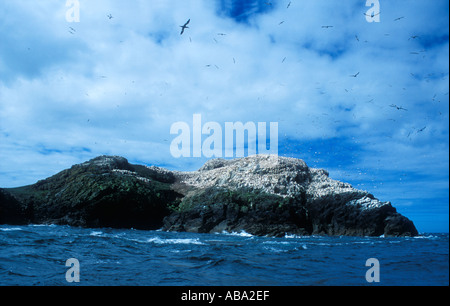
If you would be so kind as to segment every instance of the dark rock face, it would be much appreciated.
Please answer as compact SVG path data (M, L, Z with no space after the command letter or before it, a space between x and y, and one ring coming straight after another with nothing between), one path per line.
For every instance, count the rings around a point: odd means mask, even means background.
M315 203L309 206L311 209L311 216L313 220L313 234L339 235L358 236L416 236L418 233L412 222L405 217L397 213L395 208L389 203L381 206L370 209L345 204L343 205L335 205L328 203Z
M283 236L287 233L306 235L312 233L312 225L305 208L299 200L292 198L285 198L275 195L267 194L260 192L252 192L246 189L234 191L216 188L208 188L184 199L180 205L179 210L164 219L164 230L173 231L184 231L205 233L224 232L237 232L244 231L256 235Z
M26 224L28 219L27 212L19 201L15 198L8 192L6 190L0 189L0 224L12 224L19 225Z
M179 195L171 189L169 184L163 181L170 181L170 177L164 177L160 174L153 176L155 170L140 168L136 169L144 176L140 176L126 159L118 157L99 157L86 163L76 165L34 185L17 188L8 190L14 195L14 203L20 203L29 214L20 215L19 221L23 223L47 223L88 227L101 227L151 229L159 229L162 225L162 219L171 212L169 208L171 203L176 203ZM17 223L10 213L4 213L2 223ZM0 207L7 207L6 202L0 201Z
M154 229L208 233L220 232L245 231L254 235L282 236L286 234L315 235L413 236L418 234L414 224L407 218L397 213L389 202L381 202L367 192L354 189L350 185L330 179L326 170L308 168L302 160L268 156L255 156L233 160L216 159L208 162L197 172L175 172L156 167L149 167L130 164L124 157L100 156L82 164L76 165L36 184L12 189L0 189L0 224L52 223L88 227L100 227Z

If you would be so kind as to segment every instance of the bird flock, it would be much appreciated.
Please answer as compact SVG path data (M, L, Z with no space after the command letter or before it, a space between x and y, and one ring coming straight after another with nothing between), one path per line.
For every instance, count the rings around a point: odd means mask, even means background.
M190 27L191 19L189 18L185 23L179 26L181 29L179 36L185 34ZM400 105L392 104L388 107L390 107L398 111L403 111L407 112L409 110ZM75 35L77 32L74 27L70 26L67 31L72 35ZM327 24L329 25L322 25L321 28L325 30L332 29L336 26ZM408 40L416 40L420 39L420 36L415 34L409 36ZM415 133L419 133L423 132L427 129L427 125L419 129L415 129ZM427 51L421 50L419 51L411 51L410 54L413 55L418 55ZM208 64L204 66L208 68L215 67L217 70L221 68L214 64ZM399 22L406 17L404 16L400 16L392 20L395 22ZM354 74L349 74L349 77L356 78L360 76L360 71ZM374 17L381 13L379 12L376 14L373 13L370 15L363 13L365 16ZM288 9L293 5L292 1L289 1L285 8ZM111 13L106 15L109 21L114 18ZM216 35L222 37L228 34L220 32ZM360 37L356 34L354 36L357 42L360 42ZM286 23L284 19L277 24L280 26ZM284 57L281 61L281 63L285 63L287 57ZM272 6L273 4L270 2L265 2L266 5ZM233 64L236 64L236 58L233 57ZM417 76L413 73L409 74L414 78ZM218 39L214 38L213 39L214 42L218 43ZM409 138L412 134L411 130L407 136ZM373 103L374 98L372 99L368 102ZM436 99L436 94L432 100L435 101ZM385 36L389 36L391 34L386 33ZM192 42L191 36L188 41ZM346 93L350 91L345 88ZM322 90L320 94L325 94ZM389 120L396 121L393 119L387 119ZM441 116L442 114L440 111L439 113ZM102 78L106 78L104 75Z
M189 18L184 25L180 25L181 29L180 35L183 35L186 29L190 29L187 25L192 21ZM399 106L395 104L392 104L388 106L400 111L408 111L405 107ZM381 12L376 13L372 12L369 16L367 13L363 13L364 15L372 18L380 14ZM411 35L407 40L415 40L421 37L418 35ZM334 28L334 25L322 25L321 28L324 29L329 29ZM359 70L357 73L348 75L356 79L360 74ZM420 133L424 131L428 127L424 127L416 130L416 133ZM393 21L397 22L405 18L405 16L401 16L394 19ZM208 68L213 66L217 69L220 68L216 65L208 64L204 66ZM288 10L291 6L293 1L289 1L286 7ZM423 50L419 52L411 51L410 54L420 54L420 52L425 52ZM358 43L360 40L358 35L356 33L355 38ZM285 20L283 20L278 23L279 26L285 23ZM287 57L284 57L280 63L285 63ZM266 5L272 5L272 2L265 2ZM225 36L225 33L218 33L217 35ZM367 102L369 103L373 103L374 98ZM408 137L409 139L412 133L413 132L409 132ZM217 44L218 42L214 37L213 39ZM236 62L235 58L233 58L234 65ZM389 36L391 34L386 33L385 36ZM414 78L415 75L412 72L411 74ZM349 89L345 89L346 92L349 92ZM324 91L320 91L321 94L324 94ZM390 120L395 121L397 120L391 119L387 119ZM189 37L190 41L193 40ZM335 122L340 122L339 120ZM368 42L367 40L364 42ZM433 101L435 100L433 97Z

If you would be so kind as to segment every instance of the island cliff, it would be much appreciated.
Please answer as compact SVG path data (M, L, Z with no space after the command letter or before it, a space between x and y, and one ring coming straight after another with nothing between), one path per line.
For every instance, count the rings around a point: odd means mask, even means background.
M308 235L402 236L414 236L418 234L413 222L398 213L390 202L381 202L368 192L355 189L351 185L331 179L326 170L309 168L303 160L267 155L257 155L249 157L231 160L215 159L209 161L197 171L189 172L170 171L162 168L130 164L124 157L101 156L63 171L51 177L31 185L17 188L0 189L0 224L55 224L88 227L102 227L148 229L162 229L168 231L183 231L205 233L243 231L255 235L283 236L287 234Z

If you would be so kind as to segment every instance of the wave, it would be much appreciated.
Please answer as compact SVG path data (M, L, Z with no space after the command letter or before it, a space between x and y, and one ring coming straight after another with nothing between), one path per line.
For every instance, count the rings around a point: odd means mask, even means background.
M289 245L295 242L283 241L277 241L273 240L271 241L265 241L261 243L264 244L268 244L283 245Z
M310 238L314 238L316 237L315 235L311 235L305 236L306 235L301 236L303 235L290 234L286 233L284 237L284 238L289 239L299 239Z
M22 231L23 229L18 227L14 227L12 228L0 228L0 231L5 231L3 232L12 231Z
M434 239L441 238L437 235L430 234L426 235L420 235L413 237L410 238L414 239Z
M245 237L253 237L255 236L243 230L239 231L241 232L231 232L223 231L220 233L215 233L218 234L226 235L230 236Z
M164 239L157 237L153 237L155 238L149 238L146 242L150 243L161 244L189 244L200 245L204 245L206 244L202 242L197 238L191 239L193 238L189 238L169 239Z
M91 236L97 237L101 237L103 236L103 232L99 231L94 231L89 234Z
M92 231L88 236L115 239L119 239L133 242L142 243L167 244L185 244L202 245L206 244L199 240L199 238L172 238L170 239L158 237L154 237L146 239L132 237L123 232L119 233L105 233L101 231Z

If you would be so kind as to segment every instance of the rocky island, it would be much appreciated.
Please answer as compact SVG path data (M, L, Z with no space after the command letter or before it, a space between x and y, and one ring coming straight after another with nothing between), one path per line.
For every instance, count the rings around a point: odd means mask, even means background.
M288 234L307 235L398 236L414 236L418 233L412 221L398 213L390 202L381 202L368 192L355 189L351 185L331 179L326 170L309 168L303 160L269 155L255 155L232 160L214 159L207 162L198 170L191 172L172 171L158 167L130 164L124 157L110 156L101 156L84 163L76 165L53 176L29 186L0 189L0 224L52 224L91 227L131 228L149 230L181 231L205 233L245 231L253 235L282 237Z

